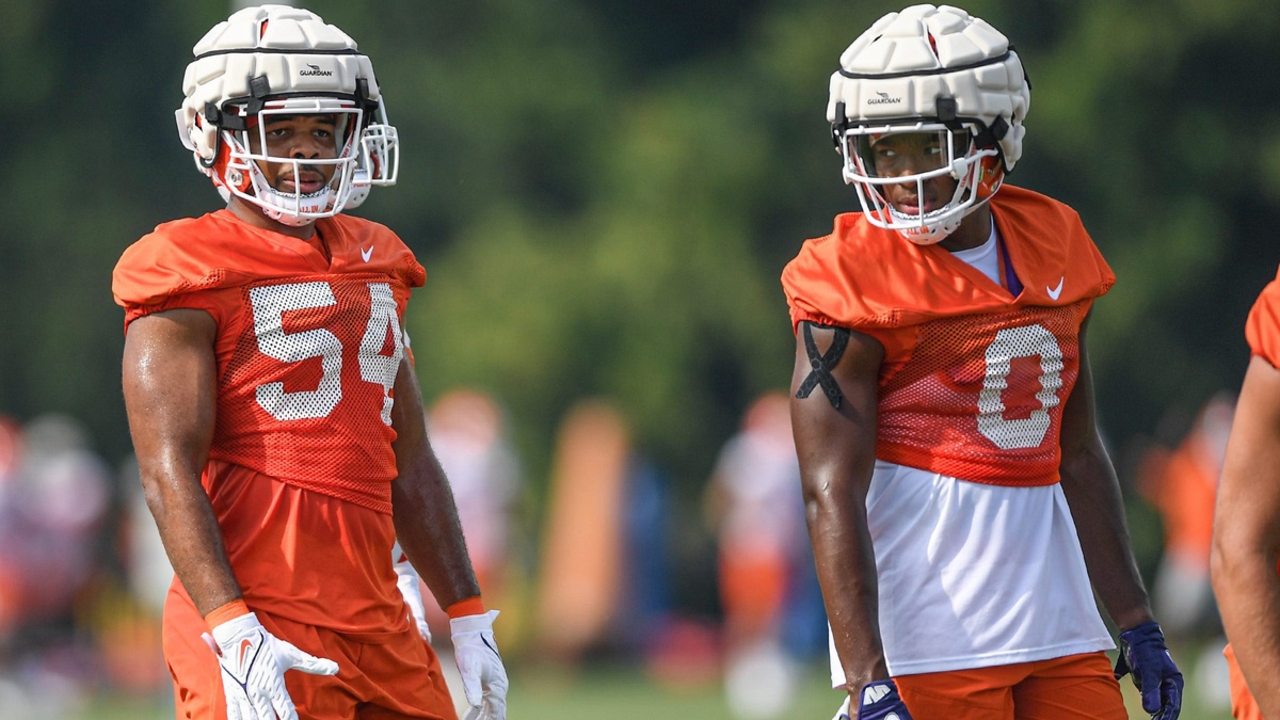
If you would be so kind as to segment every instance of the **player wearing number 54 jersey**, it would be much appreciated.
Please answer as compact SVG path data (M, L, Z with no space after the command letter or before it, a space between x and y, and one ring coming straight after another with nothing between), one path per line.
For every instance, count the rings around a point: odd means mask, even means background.
M1084 332L1092 305L1116 280L1073 210L1040 194L1001 184L1020 156L1030 90L1019 58L1002 33L955 7L919 5L885 16L847 48L832 79L828 114L847 182L856 186L864 213L837 216L831 235L806 242L781 277L798 341L791 408L812 543L831 628L833 684L848 690L845 717L932 720L1121 720L1127 716L1116 679L1132 667L1149 713L1168 720L1178 715L1182 678L1166 652L1130 550L1116 477L1097 433ZM1122 658L1114 675L1104 651L1115 647L1094 602L1094 589L1121 630Z
M221 211L160 226L126 250L112 276L114 297L125 309L124 395L146 495L176 575L165 605L163 640L179 717L206 720L457 718L435 654L417 628L396 583L404 563L392 566L396 542L451 617L452 639L472 719L503 720L507 680L492 632L493 613L483 607L448 485L425 434L423 409L401 320L412 288L423 285L426 273L398 236L379 224L341 214L364 199L372 186L394 184L398 146L370 65L349 37L306 10L270 5L242 10L213 28L196 46L178 119L183 141L229 204Z

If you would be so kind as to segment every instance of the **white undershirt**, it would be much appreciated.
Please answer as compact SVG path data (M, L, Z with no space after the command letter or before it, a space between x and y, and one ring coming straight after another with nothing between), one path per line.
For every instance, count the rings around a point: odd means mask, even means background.
M981 245L976 247L952 252L953 256L965 262L981 272L998 285L1003 285L999 276L999 258L996 227L993 219L988 240Z
M1010 487L972 482L877 460L866 502L868 523L877 567L880 632L889 673L894 676L1004 665L1114 649L1111 637L1098 612L1070 510L1060 484L1035 487ZM844 676L832 646L832 686L844 685Z

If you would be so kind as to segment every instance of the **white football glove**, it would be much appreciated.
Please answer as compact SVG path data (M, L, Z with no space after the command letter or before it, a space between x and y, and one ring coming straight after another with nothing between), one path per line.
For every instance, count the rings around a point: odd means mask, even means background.
M297 712L284 684L284 673L291 669L318 675L335 675L339 666L331 660L318 658L300 650L289 642L276 638L262 626L254 613L250 612L218 625L213 631L202 636L218 656L222 671L222 683L226 699L228 720L298 720Z
M495 609L485 613L454 618L450 622L456 664L460 673L467 702L472 706L464 720L504 720L509 682L492 630L493 621L499 613Z
M425 616L425 608L421 590L420 577L407 558L397 541L393 548L393 564L397 577L397 585L411 613L411 619L415 624L420 635L429 644L432 640L431 632Z

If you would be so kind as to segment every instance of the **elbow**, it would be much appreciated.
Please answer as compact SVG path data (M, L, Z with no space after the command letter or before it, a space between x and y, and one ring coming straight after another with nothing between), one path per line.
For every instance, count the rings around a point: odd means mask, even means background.
M158 520L164 517L168 498L168 494L163 483L152 474L143 472L141 476L141 482L144 500L152 515Z
M1256 541L1250 534L1219 527L1215 529L1210 551L1209 564L1210 578L1216 596L1221 599L1246 590L1260 582L1280 581L1277 564L1280 560L1280 552L1274 543Z
M831 477L818 477L809 479L803 483L803 497L807 519L811 526L822 519L843 513L860 502L865 502L865 497L856 492L851 483L842 483Z
M1229 553L1223 544L1221 537L1215 532L1210 548L1209 569L1211 584L1216 595L1221 597L1228 582L1229 570Z

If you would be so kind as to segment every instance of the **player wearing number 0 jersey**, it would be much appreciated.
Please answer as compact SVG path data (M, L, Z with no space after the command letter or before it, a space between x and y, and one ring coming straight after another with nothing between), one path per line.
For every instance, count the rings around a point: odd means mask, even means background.
M917 5L881 18L848 47L832 80L827 113L846 182L855 186L864 212L837 216L832 234L806 243L781 276L797 338L792 415L812 544L831 629L832 683L850 693L837 717L960 720L1121 720L1127 716L1116 679L1132 668L1147 710L1163 720L1178 717L1182 678L1166 652L1129 546L1117 480L1097 432L1084 334L1091 306L1116 280L1072 209L1042 195L1002 183L1020 156L1030 91L1019 57L1000 32L956 7ZM1093 599L1095 589L1121 631L1122 651L1114 676L1104 651L1115 647Z
M991 201L996 251L1008 254L1008 276L1023 286L1016 297L1005 287L941 246L905 243L893 232L871 226L860 213L838 216L833 234L807 242L782 275L793 322L847 328L874 339L884 348L877 379L876 461L868 497L868 522L876 546L881 604L880 626L888 670L894 676L1035 661L1114 648L1094 602L1068 505L1058 485L1063 400L1070 396L1080 369L1079 329L1095 299L1112 287L1114 277L1072 210L1041 195L1008 185ZM959 617L983 618L984 627L938 633ZM943 554L930 553L931 545L942 545ZM837 665L837 685L845 684Z
M213 28L197 45L184 81L186 99L177 114L182 141L227 202L226 210L164 224L125 251L113 275L113 294L125 311L124 396L146 495L176 575L165 604L163 638L178 717L202 720L402 720L456 720L456 713L438 662L397 583L417 591L415 568L450 617L453 646L472 720L503 720L507 679L474 575L448 484L426 437L422 404L402 323L411 289L422 285L426 274L404 243L388 228L341 212L360 203L373 186L394 184L399 147L370 65L349 36L304 9L269 5L243 9Z

